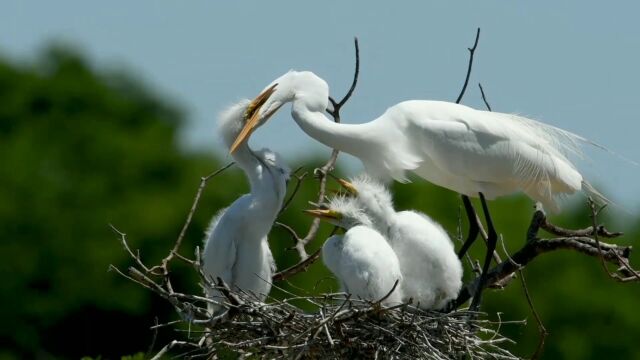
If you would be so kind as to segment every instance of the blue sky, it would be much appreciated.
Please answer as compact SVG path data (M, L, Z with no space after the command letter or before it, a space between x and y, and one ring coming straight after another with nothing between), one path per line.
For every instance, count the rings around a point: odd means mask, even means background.
M364 122L379 116L387 107L407 99L455 100L463 80L468 56L466 48L472 44L476 27L483 28L471 82L463 103L476 107L483 106L476 83L481 82L495 111L523 114L583 135L629 158L640 161L638 98L640 51L640 2L540 1L535 2L477 1L445 1L365 2L328 0L320 2L282 1L115 1L103 2L78 0L48 2L25 0L0 3L0 51L18 60L28 60L49 41L63 41L84 50L99 67L125 68L186 109L190 121L181 138L188 148L224 154L213 132L216 114L227 105L243 97L252 97L272 80L290 69L312 70L329 82L332 94L340 98L350 83L353 66L353 36L359 36L361 49L361 77L355 95L342 113L346 122ZM640 203L640 169L615 156L597 151L587 151L593 162L582 165L587 177L628 210L637 210ZM270 146L290 159L327 150L304 135L291 120L288 111L282 111L251 140L254 147ZM359 163L350 160L355 172Z

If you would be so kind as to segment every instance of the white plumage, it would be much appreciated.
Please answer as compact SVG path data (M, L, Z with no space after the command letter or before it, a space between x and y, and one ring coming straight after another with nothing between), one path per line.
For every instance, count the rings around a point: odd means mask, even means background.
M284 104L292 101L292 117L309 136L328 146L350 154L360 159L370 175L379 178L393 178L402 182L407 181L406 171L411 171L430 182L468 196L477 197L481 192L489 199L521 191L551 210L557 210L554 196L584 190L604 201L603 197L591 188L568 158L569 154L581 155L580 144L588 141L582 137L546 124L515 115L477 110L458 104L439 101L414 100L402 102L389 108L378 118L362 124L337 124L323 114L328 105L329 88L326 82L311 72L290 71L276 80L255 100L252 116L232 147L232 151Z
M451 300L456 298L462 285L463 270L462 265L455 252L453 244L447 233L440 225L424 214L414 211L405 211L395 212L391 195L384 185L364 175L352 179L349 183L341 181L354 195L354 199L367 215L371 218L373 226L387 239L398 258L403 279L402 288L405 302L410 298L423 309L441 309Z
M263 302L271 288L271 279L275 266L267 240L267 236L283 203L286 190L286 183L289 177L289 170L277 154L265 149L255 152L245 143L232 154L236 163L245 173L250 183L251 192L240 197L227 208L220 211L212 220L206 234L203 255L203 271L214 280L218 277L222 278L230 287L253 294ZM244 114L250 101L244 99L219 115L219 132L228 147L244 125ZM224 297L216 290L206 289L208 296L215 300L224 301ZM210 303L209 310L214 314L220 311L220 307Z
M340 283L342 291L346 292L357 298L372 301L378 301L385 297L393 288L395 281L399 282L394 291L382 303L386 305L399 304L402 300L402 276L397 256L382 235L372 228L371 222L353 200L340 197L331 200L328 211L318 210L315 214L329 220L333 223L346 229L345 235L333 235L324 244L322 250L323 261L336 277Z

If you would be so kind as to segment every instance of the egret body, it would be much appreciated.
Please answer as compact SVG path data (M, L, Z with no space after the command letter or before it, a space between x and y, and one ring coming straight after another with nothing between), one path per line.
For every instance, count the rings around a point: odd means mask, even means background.
M255 295L258 300L263 301L270 291L272 274L275 270L275 264L267 240L267 236L283 203L286 191L286 184L289 177L289 169L277 154L265 149L256 152L249 148L248 144L244 143L232 154L234 161L245 172L250 184L250 193L243 195L213 218L206 235L203 256L203 269L205 274L214 280L219 277L233 289L238 289ZM230 146L244 124L244 114L251 101L244 99L223 112L219 118L219 131L226 145ZM214 300L225 301L224 296L214 289L207 289L208 296ZM210 303L209 310L213 313L219 312L220 306Z

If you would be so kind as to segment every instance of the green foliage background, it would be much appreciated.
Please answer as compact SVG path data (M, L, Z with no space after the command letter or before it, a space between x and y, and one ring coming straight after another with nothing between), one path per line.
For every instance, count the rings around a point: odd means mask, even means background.
M210 155L181 152L176 143L176 133L185 120L179 108L128 74L99 72L78 54L67 49L51 47L31 64L18 64L0 56L0 280L0 359L101 357L110 358L147 351L153 334L149 329L157 316L162 322L176 318L169 307L147 291L106 270L111 263L124 269L131 263L108 226L110 222L128 234L132 248L140 249L146 262L152 263L164 255L178 234L201 178L223 164ZM637 310L640 288L637 284L620 284L609 280L595 260L569 252L559 252L540 257L525 270L530 291L549 332L544 358L589 359L613 358L640 359L636 344L640 330L640 314ZM532 353L537 342L537 330L517 280L504 290L488 292L484 309L493 314L500 311L504 320L530 319L527 326L505 325L502 331L517 342L513 350L524 357ZM460 200L455 194L419 181L406 185L395 184L393 188L398 208L418 208L441 222L454 237L457 231ZM248 190L241 172L233 167L210 182L181 252L188 255L199 244L210 216ZM530 201L522 197L508 197L492 203L492 214L511 251L522 242L532 212ZM282 287L291 290L324 291L336 286L320 262ZM299 212L315 194L317 183L307 180L292 207L283 216L281 220L303 233L311 221ZM280 269L296 262L295 252L284 250L292 244L286 232L275 228L270 241ZM553 221L569 227L587 227L589 220L582 204L574 204ZM176 266L177 286L186 291L199 291L195 278L187 268ZM640 222L636 221L614 224L628 233L619 243L629 244L640 235ZM166 331L158 333L160 345L176 334ZM310 172L321 160L300 163ZM480 246L473 249L477 256L483 250ZM319 240L330 230L324 227Z

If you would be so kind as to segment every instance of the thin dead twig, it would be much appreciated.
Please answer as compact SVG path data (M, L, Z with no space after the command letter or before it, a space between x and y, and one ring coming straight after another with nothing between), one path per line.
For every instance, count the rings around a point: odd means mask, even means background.
M456 100L457 101L455 102L459 104L463 97L465 92L468 85L469 80L472 68L474 55L478 44L480 33L480 28L477 28L476 36L475 39L473 47L469 48L468 47L469 55L469 59L467 72L466 74L464 83L461 91Z
M166 276L168 273L168 264L178 252L180 246L199 204L201 196L209 180L221 173L235 164L231 162L226 165L206 176L202 177L191 207L184 224L172 249L166 257L162 260L160 265L152 267L149 271L155 275L159 275ZM157 273L158 269L162 272Z
M274 274L273 280L284 280L306 269L319 258L319 251L314 252L311 257L307 252L306 246L315 239L319 229L321 220L318 218L313 219L307 234L302 239L296 235L296 243L294 247L297 251L300 258L299 263L283 271ZM333 98L329 98L333 108L326 111L334 118L335 123L340 123L340 111L350 98L354 92L358 81L360 63L358 39L354 38L355 52L355 69L352 83L346 95L337 103ZM319 187L317 203L321 203L325 200L326 190L327 176L334 168L339 154L339 150L333 149L330 157L326 163L320 168L316 169L314 172L319 181Z
M542 210L537 209L534 213L527 235L527 240L523 247L511 256L511 258L502 262L489 271L487 285L495 283L519 270L541 254L562 249L572 250L593 257L598 257L607 262L622 266L630 266L627 261L631 251L631 246L622 246L599 242L587 237L563 237L547 239L541 239L536 236L542 223L546 222L546 216ZM452 308L457 308L467 301L473 293L478 285L477 279L468 283L461 291ZM623 281L616 277L617 274L612 274L616 280ZM633 281L625 279L624 281Z
M620 276L620 274L615 273L615 274L610 271L605 261L605 259L599 239L600 235L600 230L604 228L597 225L597 218L601 211L605 209L607 205L606 204L598 208L593 200L589 196L588 201L588 206L591 212L590 216L592 221L592 235L597 247L601 265L610 278L620 282L640 281L640 274L630 266L627 259L623 259L618 253L615 257L619 260L618 266L623 268L632 275L627 277Z

